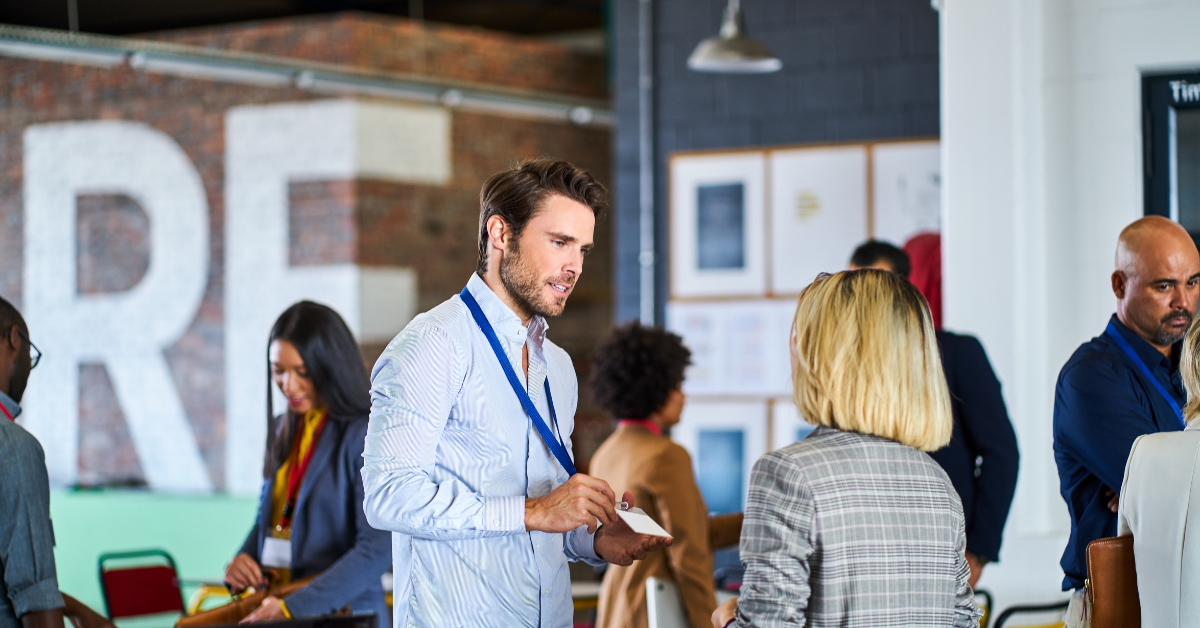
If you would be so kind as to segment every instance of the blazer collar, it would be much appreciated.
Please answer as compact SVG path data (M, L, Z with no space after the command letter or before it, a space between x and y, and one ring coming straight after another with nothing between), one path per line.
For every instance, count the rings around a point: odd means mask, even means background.
M341 440L343 423L333 417L329 416L317 442L300 488L296 503L296 510L300 511L314 489L316 482L310 480L313 478L318 478L331 463L336 453L335 449ZM298 524L302 525L299 518L295 518L292 529L294 539Z

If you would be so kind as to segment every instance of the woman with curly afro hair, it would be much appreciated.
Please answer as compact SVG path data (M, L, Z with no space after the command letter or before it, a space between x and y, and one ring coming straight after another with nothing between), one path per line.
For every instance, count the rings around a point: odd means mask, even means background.
M711 626L710 618L716 606L713 578L712 549L738 544L742 518L741 513L711 517L695 480L691 459L686 450L663 434L664 430L679 422L685 399L681 386L692 355L678 336L659 328L645 327L635 322L618 327L597 347L593 359L591 381L595 402L619 421L615 432L598 448L590 463L591 475L635 493L635 503L675 537L671 547L656 550L629 567L609 566L602 583L597 628L645 627L648 623L645 581L651 577L674 581L679 588L689 625L698 628Z

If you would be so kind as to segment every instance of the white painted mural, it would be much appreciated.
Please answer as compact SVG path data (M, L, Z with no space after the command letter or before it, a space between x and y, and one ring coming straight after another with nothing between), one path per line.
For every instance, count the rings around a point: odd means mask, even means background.
M24 131L24 315L37 326L37 342L46 355L28 386L22 422L42 441L53 485L71 485L79 478L80 364L102 362L109 374L149 488L180 492L204 492L214 490L164 354L184 334L199 309L210 270L209 211L201 176L175 140L144 124L122 121L84 121L30 126ZM226 115L224 306L226 445L224 486L230 493L251 494L258 492L266 423L266 341L273 319L292 302L306 297L338 309L364 344L386 342L415 315L417 280L412 269L341 264L289 267L288 184L296 181L374 179L441 185L451 177L450 115L442 109L336 100L233 108ZM136 201L149 218L149 265L142 279L127 292L77 294L76 198L82 194L122 194Z

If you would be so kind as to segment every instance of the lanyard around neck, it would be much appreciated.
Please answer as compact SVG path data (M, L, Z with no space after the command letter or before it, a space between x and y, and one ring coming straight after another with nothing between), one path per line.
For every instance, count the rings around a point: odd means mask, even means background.
M295 510L301 484L307 471L328 417L327 412L322 415L314 432L307 451L302 460L299 455L300 443L303 438L303 431L298 430L294 437L293 446L292 463L289 473L286 503L278 528L281 530L290 528Z
M563 468L572 476L576 474L576 469L562 442L556 439L535 406L519 379L510 361L507 357L496 334L479 305L466 286L459 295L470 311L477 324L488 340L513 389L534 426L547 446ZM545 381L545 389L552 420L557 423L548 377Z
M2 403L0 403L0 409L8 419L11 422L15 422L15 418L12 415Z
M1139 369L1150 381L1173 410L1182 427L1186 430L1187 426L1181 409L1176 400L1172 397L1161 383L1150 371L1148 367L1125 338L1120 333L1110 320L1106 332Z

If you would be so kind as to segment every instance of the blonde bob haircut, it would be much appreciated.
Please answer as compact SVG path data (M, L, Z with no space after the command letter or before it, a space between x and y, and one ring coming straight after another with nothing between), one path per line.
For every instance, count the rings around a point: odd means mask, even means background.
M928 305L917 289L906 279L893 272L870 269L819 275L800 295L792 329L792 341L794 400L801 416L809 423L882 437L925 451L940 449L950 441L953 423L949 397Z
M1181 358L1179 367L1187 396L1187 402L1183 410L1185 419L1190 425L1200 414L1200 326L1193 320L1186 333L1182 347Z

